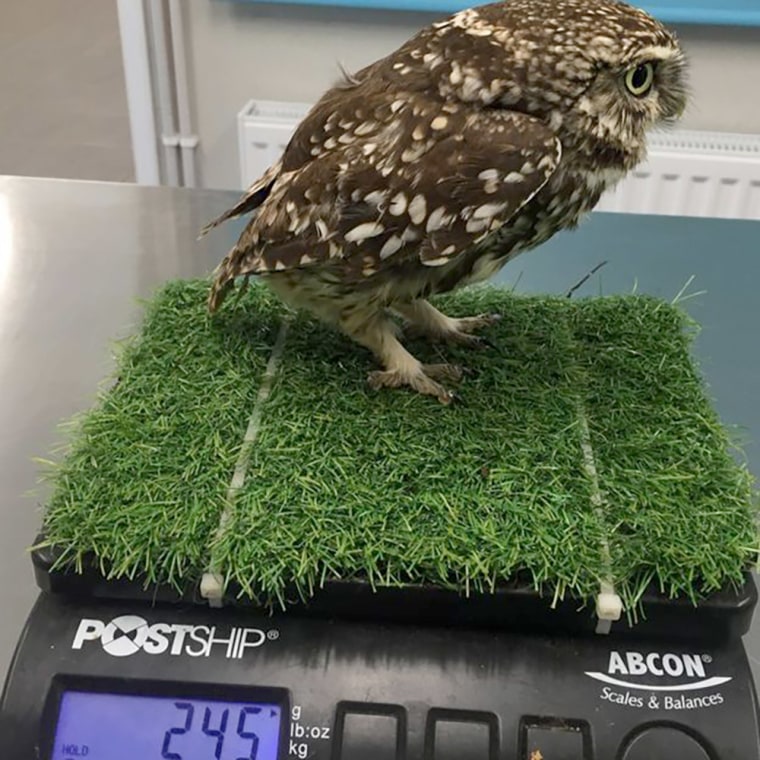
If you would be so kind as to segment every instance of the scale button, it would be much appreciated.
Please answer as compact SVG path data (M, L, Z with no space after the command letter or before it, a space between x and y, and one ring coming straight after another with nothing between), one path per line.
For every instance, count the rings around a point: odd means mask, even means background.
M460 760L464 758L475 760L498 760L498 718L492 713L474 711L433 708L427 715L425 760Z
M522 753L519 760L583 760L590 755L590 733L588 725L582 721L555 719L537 719L533 721L529 720L523 720L522 727Z
M344 702L338 705L336 721L336 741L340 747L337 757L341 760L394 760L403 755L406 729L405 711L398 705L380 705Z
M645 729L636 735L629 745L623 756L623 760L648 760L652 758L661 756L665 747L668 747L668 756L684 760L710 760L710 755L706 750L695 738L676 728L660 726L652 726Z

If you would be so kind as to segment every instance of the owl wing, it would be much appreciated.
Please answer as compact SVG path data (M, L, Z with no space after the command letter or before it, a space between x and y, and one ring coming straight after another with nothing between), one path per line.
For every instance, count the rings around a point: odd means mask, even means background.
M496 110L476 110L453 104L443 111L438 103L436 112L409 105L401 109L391 123L366 126L363 134L350 133L338 147L297 169L280 175L264 202L221 267L220 278L315 267L340 258L359 276L368 276L388 266L413 260L428 266L441 266L507 223L542 188L557 167L561 156L561 143L542 121L520 113Z

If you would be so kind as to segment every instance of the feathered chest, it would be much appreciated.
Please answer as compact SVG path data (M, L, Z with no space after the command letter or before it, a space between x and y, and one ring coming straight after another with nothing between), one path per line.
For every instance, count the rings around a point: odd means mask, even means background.
M561 166L540 192L517 213L514 218L469 250L440 273L434 273L433 291L441 292L488 279L501 269L510 259L545 242L561 229L571 229L577 225L584 215L593 209L604 192L616 184L625 174L625 169L607 168L598 170L565 168Z

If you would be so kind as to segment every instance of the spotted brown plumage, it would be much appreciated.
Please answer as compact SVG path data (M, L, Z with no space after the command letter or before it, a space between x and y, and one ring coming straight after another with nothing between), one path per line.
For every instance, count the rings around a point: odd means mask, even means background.
M646 129L679 116L686 104L683 55L674 36L644 12L613 0L511 0L462 11L425 29L395 51L325 93L300 124L281 159L233 207L208 227L247 212L253 215L236 244L219 265L209 297L209 310L216 310L238 277L260 276L286 301L336 325L375 354L384 369L370 374L372 387L407 385L447 403L453 396L443 383L456 381L461 372L450 365L422 365L401 345L391 315L395 313L432 338L481 345L473 333L493 321L488 315L456 320L442 315L425 298L489 277L515 255L546 240L558 230L574 226L607 189L644 158Z

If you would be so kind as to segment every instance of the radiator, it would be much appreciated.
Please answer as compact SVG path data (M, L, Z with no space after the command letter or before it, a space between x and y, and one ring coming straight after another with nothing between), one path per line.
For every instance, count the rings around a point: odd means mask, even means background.
M649 142L649 157L612 191L605 194L596 207L600 210L638 213L747 219L760 219L760 135L748 135L694 131L675 130L665 133L652 133Z
M649 158L601 199L596 209L617 212L747 219L760 220L760 135L755 135L679 130L656 132L649 137ZM247 187L279 158L298 123L308 111L311 104L253 100L248 102L238 115L238 129L242 188Z

